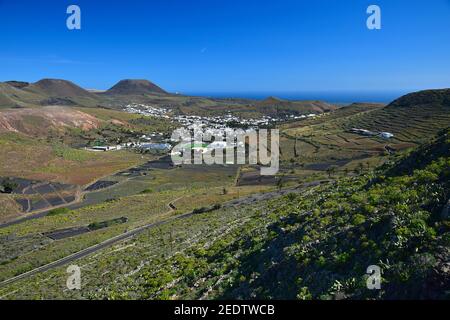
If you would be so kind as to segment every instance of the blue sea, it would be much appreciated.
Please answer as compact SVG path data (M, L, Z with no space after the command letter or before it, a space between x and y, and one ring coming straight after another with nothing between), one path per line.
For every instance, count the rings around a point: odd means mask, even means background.
M388 103L406 94L417 90L406 90L404 91L327 91L305 92L219 92L189 92L184 94L197 96L217 98L241 98L261 100L273 96L281 99L292 100L318 100L336 104L349 104L355 102L363 102Z

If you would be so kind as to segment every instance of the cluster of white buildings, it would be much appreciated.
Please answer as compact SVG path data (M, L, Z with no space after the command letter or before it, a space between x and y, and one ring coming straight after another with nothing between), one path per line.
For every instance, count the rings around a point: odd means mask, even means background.
M393 134L389 132L376 132L365 129L353 128L350 131L350 132L366 136L378 136L384 139L390 139L394 137L394 134Z
M121 144L112 146L101 146L85 147L85 150L98 152L115 151L116 151L128 148L131 148L135 145L132 143L125 143Z
M213 117L186 115L173 116L174 121L178 122L188 129L192 129L194 130L199 127L217 129L221 129L223 130L239 124L240 126L252 129L256 129L269 126L274 123L289 120L296 120L309 118L317 116L316 114L302 115L298 116L292 115L281 117L263 116L259 118L249 118L245 119L231 114L217 117Z
M172 111L169 109L164 108L160 107L157 108L150 106L142 104L130 104L126 106L124 110L127 112L137 114L141 114L146 116L150 116L169 119L168 113Z
M315 117L317 114L299 115L291 115L280 117L265 116L258 118L244 119L234 115L230 114L222 116L213 117L190 115L175 115L169 116L169 114L172 110L166 108L158 107L158 108L142 104L130 104L125 107L125 111L132 113L159 118L169 119L173 122L180 123L183 127L194 130L200 127L215 129L225 129L238 124L243 127L257 129L261 127L266 127L276 122L290 120L298 120Z
M128 142L130 143L125 143L117 145L109 146L103 145L101 146L85 147L85 150L97 152L116 151L127 149L137 149L145 151L145 150L154 151L170 151L172 147L169 143L155 142ZM147 140L150 141L152 140Z
M181 127L193 132L199 132L208 133L211 137L228 136L236 135L236 131L232 128L237 126L245 128L244 132L250 132L262 127L266 127L280 121L305 119L317 116L316 114L300 115L291 115L280 117L264 116L259 118L249 119L244 119L232 114L214 117L190 115L170 115L172 110L161 107L157 107L141 104L129 104L124 109L126 112L159 118L170 119L172 123L179 123ZM171 143L177 142L170 139L165 139L163 132L150 132L140 137L139 141L130 143L130 142L114 146L102 146L86 147L85 150L96 151L113 151L133 148L143 150L161 150L170 151L171 147ZM218 141L212 143L207 147L203 146L199 147L205 151L210 148L219 148L223 143L223 147L237 147L236 143L231 146L225 144L225 142Z
M151 133L142 135L140 138L141 140L148 141L158 140L162 138L164 135L164 133L160 132L153 132Z

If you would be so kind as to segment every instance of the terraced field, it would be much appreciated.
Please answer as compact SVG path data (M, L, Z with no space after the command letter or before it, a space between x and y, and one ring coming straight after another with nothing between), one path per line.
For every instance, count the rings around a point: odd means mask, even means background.
M425 141L431 136L435 135L438 131L450 122L450 116L449 107L437 107L433 105L405 107L390 107L354 116L341 124L342 129L347 130L354 128L365 128L369 130L384 131L395 133L395 142L399 143L419 143Z
M403 97L387 106L375 105L352 105L314 119L296 124L284 125L282 147L284 160L302 164L318 162L333 162L330 160L351 160L352 167L347 167L352 170L358 163L357 159L364 163L368 161L379 163L394 150L398 151L414 147L426 141L432 137L440 130L450 124L450 104L447 100L449 90L437 90L435 94L426 95L415 102L410 101L410 96ZM364 129L376 132L389 132L394 134L393 139L383 139L377 136L368 137L350 132L352 128ZM294 145L296 145L298 156L294 156ZM411 94L411 95L421 97L424 93Z

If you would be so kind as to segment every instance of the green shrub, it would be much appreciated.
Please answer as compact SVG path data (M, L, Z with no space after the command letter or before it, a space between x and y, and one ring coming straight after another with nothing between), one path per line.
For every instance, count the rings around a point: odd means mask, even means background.
M352 223L353 225L357 226L362 224L365 223L366 220L364 216L360 214L356 214L353 218Z
M66 208L56 208L58 209L54 209L50 211L49 210L48 216L52 216L64 214L68 214L72 211L70 209Z
M12 193L14 189L18 187L18 184L11 180L12 179L6 178L8 179L4 179L0 184L0 193Z
M206 207L202 207L200 208L196 208L191 212L194 214L198 214L203 213L207 211L207 208Z

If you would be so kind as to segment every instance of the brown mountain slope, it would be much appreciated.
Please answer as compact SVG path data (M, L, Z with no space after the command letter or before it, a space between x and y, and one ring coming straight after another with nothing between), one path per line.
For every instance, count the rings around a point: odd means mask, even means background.
M147 80L143 80L139 79L138 80L132 79L128 79L120 81L110 89L106 91L106 94L111 95L131 95L154 94L167 94L167 92L158 86L151 82Z
M35 92L25 91L21 89L17 82L13 82L3 83L0 82L0 108L25 107L33 106L34 105L39 104L40 101L45 98L45 96Z
M0 133L5 132L18 132L33 136L46 136L51 128L57 130L67 127L72 127L87 130L98 128L101 122L95 117L83 112L76 110L72 108L55 106L47 106L49 107L35 108L27 108L12 110L4 110L0 112Z
M58 79L43 79L35 83L31 84L23 89L23 91L38 94L44 97L39 104L42 105L75 105L92 107L100 105L102 101L100 97L80 87L69 81Z
M69 81L57 79L43 79L26 87L24 90L38 93L53 97L86 97L95 98L95 95Z

